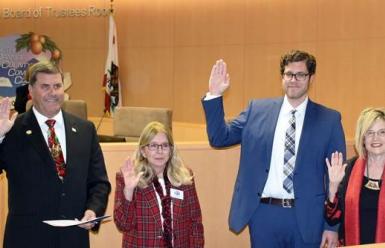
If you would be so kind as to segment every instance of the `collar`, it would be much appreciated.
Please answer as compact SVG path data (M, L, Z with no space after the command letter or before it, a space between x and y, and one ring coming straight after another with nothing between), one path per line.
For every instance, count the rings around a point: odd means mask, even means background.
M304 116L305 114L306 108L309 101L309 99L307 96L305 99L297 108L293 108L289 102L286 95L285 96L283 100L282 108L282 113L286 115L289 115L292 110L295 109L296 111L296 116Z
M46 124L45 125L46 120L50 119L54 119L56 122L56 124L54 125L60 126L64 126L64 121L62 111L60 110L54 117L50 118L47 117L43 115L39 112L37 110L35 107L32 107L33 112L36 117L37 120L39 124L39 126L45 126Z

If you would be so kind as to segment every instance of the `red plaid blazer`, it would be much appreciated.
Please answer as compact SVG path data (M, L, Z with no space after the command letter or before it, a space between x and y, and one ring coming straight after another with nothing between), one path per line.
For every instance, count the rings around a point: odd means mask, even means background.
M120 171L116 176L116 186L114 208L114 220L116 225L123 233L123 237L122 248L148 248L153 247L160 248L165 246L162 234L162 226L160 212L154 188L150 186L143 189L137 187L134 192L133 200L130 202L126 200L123 193L124 185L124 180ZM172 198L173 238L174 248L200 248L204 247L204 238L201 211L196 191L194 184L177 187L172 186L172 188L183 191L183 200Z

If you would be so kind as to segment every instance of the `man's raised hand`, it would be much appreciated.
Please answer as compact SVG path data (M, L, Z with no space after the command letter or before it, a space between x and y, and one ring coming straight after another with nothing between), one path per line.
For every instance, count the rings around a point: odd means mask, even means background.
M17 112L13 113L11 117L10 116L11 103L9 98L7 97L0 100L0 137L4 137L7 132L11 129L13 125L18 113Z
M218 96L223 94L226 89L230 86L230 78L228 73L227 72L227 66L225 62L221 59L217 60L215 64L212 68L210 77L209 82L209 91L211 95L213 95Z

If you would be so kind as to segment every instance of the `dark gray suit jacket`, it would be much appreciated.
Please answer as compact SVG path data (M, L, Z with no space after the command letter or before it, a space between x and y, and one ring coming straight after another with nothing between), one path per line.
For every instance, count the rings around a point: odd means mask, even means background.
M89 247L88 231L79 227L55 228L43 223L42 220L82 218L85 210L90 209L94 211L97 216L103 215L105 211L111 186L108 180L103 155L97 139L95 127L91 122L83 120L70 114L63 112L66 137L67 161L66 177L63 182L57 177L55 165L32 109L17 117L14 125L0 146L0 173L5 170L8 181L8 203L9 211L6 224L4 243L4 248L23 248L27 247L52 248L61 247L82 248Z

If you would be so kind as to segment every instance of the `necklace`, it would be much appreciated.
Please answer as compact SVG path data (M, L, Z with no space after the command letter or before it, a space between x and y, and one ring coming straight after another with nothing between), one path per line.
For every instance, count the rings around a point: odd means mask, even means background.
M376 191L380 190L380 188L379 179L378 181L376 180L372 180L369 176L369 171L368 167L369 167L367 163L366 169L368 181L365 185L365 187L372 190L376 190Z

